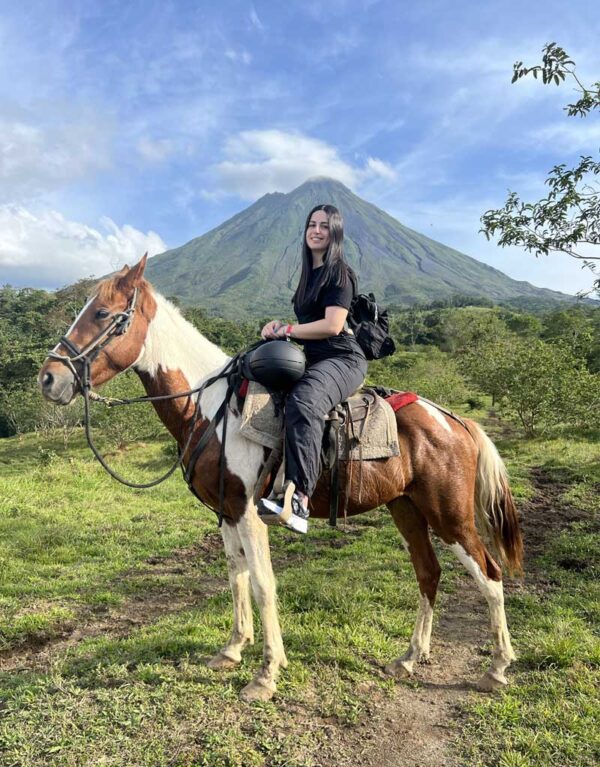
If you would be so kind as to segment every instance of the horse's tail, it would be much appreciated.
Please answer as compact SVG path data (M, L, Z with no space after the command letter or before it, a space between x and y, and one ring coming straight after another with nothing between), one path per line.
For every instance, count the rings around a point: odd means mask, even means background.
M494 444L479 425L472 421L468 421L469 429L478 447L477 474L475 492L475 509L477 520L484 526L500 558L511 574L522 574L523 544L520 527L512 494L510 488L505 466Z

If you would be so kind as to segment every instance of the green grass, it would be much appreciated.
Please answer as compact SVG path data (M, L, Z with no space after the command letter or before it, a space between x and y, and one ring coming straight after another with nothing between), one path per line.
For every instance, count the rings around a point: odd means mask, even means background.
M211 545L216 533L215 516L198 506L178 477L145 493L123 488L105 475L78 439L69 449L30 437L0 441L0 646L5 655L66 637L75 628L102 627L76 644L62 646L36 664L21 662L0 674L0 764L24 767L126 766L223 767L318 765L326 736L325 721L349 728L373 713L373 699L395 694L396 683L381 677L381 665L400 654L412 632L418 595L413 571L388 515L376 512L358 518L345 534L314 523L309 539L277 530L272 537L283 628L290 667L282 675L277 698L266 704L243 705L238 694L261 663L261 632L239 668L227 673L209 671L204 662L227 638L232 618L223 551ZM561 502L576 506L585 515L565 532L551 536L536 563L536 580L531 579L507 598L509 620L519 658L508 691L497 697L473 696L465 706L456 745L464 765L515 767L523 765L589 767L598 760L599 623L597 498L593 483L600 481L597 446L582 438L498 442L507 457L518 498L530 501L536 493L530 469L541 466L562 484ZM128 475L152 476L168 461L163 443L114 455L111 460ZM444 595L456 588L461 570L441 551L444 573L439 609L444 610ZM122 623L130 615L137 623Z
M277 702L249 707L240 703L239 692L261 664L260 631L241 668L226 674L209 672L204 662L227 638L231 622L231 601L226 585L225 559L220 549L206 562L200 557L193 567L160 568L161 555L178 564L177 552L216 534L215 516L200 508L177 478L147 493L123 488L108 478L77 441L68 452L32 437L0 441L0 558L0 635L4 652L46 643L78 627L128 610L129 602L155 593L166 604L197 589L199 605L153 616L125 633L110 630L59 650L44 667L0 673L0 762L27 765L129 764L134 765L245 765L314 763L325 733L319 727L297 730L293 710L298 704L315 722L326 716L351 726L369 707L369 693L359 686L364 682L389 692L391 682L381 678L379 667L403 647L411 633L418 593L412 569L389 518L376 512L360 519L347 535L316 524L309 541L281 531L272 536L278 572L282 623L291 664L282 677ZM158 445L112 457L115 465L144 476L140 463L149 460L153 472L163 449ZM217 579L223 591L203 597L203 584ZM158 573L147 564L158 559Z
M183 490L180 478L176 476L152 492L132 490L118 484L102 471L80 439L67 450L57 441L50 446L34 435L0 441L0 646L4 647L32 640L72 620L75 614L102 604L118 604L136 588L136 572L150 556L164 555L198 541L214 524L211 514L199 513L198 504ZM162 455L163 447L159 444L113 457L114 466L142 477L156 473L155 463L169 461ZM152 466L147 470L139 464L147 460Z

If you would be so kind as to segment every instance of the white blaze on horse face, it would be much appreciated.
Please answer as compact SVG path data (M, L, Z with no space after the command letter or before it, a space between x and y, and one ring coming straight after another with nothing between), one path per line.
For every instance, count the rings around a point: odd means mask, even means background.
M71 334L79 321L85 312L88 308L93 302L96 298L96 296L92 296L86 303L79 313L76 317L72 324L63 336L67 337ZM52 352L56 352L61 344L60 340L53 349Z
M428 403L423 401L419 399L417 403L424 409L444 428L448 431L451 432L450 426L444 414L436 408Z

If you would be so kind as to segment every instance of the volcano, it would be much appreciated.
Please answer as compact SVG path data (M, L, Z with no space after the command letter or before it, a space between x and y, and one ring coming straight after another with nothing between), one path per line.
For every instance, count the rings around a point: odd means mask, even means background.
M200 306L212 314L231 319L257 317L290 316L290 301L299 277L301 241L307 211L317 204L331 203L340 209L344 220L346 258L358 275L361 292L373 292L383 305L399 306L451 299L458 295L526 305L550 306L558 302L573 301L573 297L512 279L496 269L410 229L379 208L356 195L340 182L327 178L314 178L286 194L278 192L267 194L216 228L180 247L151 258L147 271L148 277L164 295L176 297L182 305Z

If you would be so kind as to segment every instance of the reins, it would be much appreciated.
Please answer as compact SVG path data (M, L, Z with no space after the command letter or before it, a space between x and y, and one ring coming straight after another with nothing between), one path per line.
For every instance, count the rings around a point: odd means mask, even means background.
M198 386L187 391L170 394L119 399L104 397L92 391L90 367L99 353L116 337L125 333L130 326L137 302L137 287L126 310L112 316L110 323L81 350L64 335L58 344L65 347L71 356L51 351L47 356L66 365L74 375L80 387L84 400L84 425L87 443L98 461L108 474L123 485L136 489L146 489L156 486L166 480L180 467L188 487L198 499L218 514L220 527L224 517L224 483L226 435L229 405L235 387L232 378L240 371L244 352L234 356L221 371ZM189 426L189 433L183 446L178 448L178 458L168 471L159 477L146 483L138 483L125 479L108 465L93 441L91 427L90 401L98 401L110 407L140 403L171 400L197 395L195 407ZM219 461L219 510L212 509L199 495L193 486L194 469L198 459L214 435L222 419L223 423L223 437L221 441ZM227 378L228 386L224 400L202 434L190 457L187 467L183 466L184 458L192 443L200 413L200 398L203 391L217 381ZM82 365L81 376L75 366L76 361ZM248 350L260 345L260 341Z
M182 465L195 433L195 429L200 413L200 395L209 386L217 381L227 377L235 358L233 358L221 372L207 380L200 386L185 392L169 395L145 396L120 400L112 400L92 392L89 383L89 370L85 376L82 391L84 399L84 425L87 442L94 455L106 471L115 479L126 486L137 489L146 489L156 486L166 480ZM91 432L90 400L103 401L109 407L139 403L169 400L190 396L197 393L196 403L189 427L189 433L184 445L179 451L178 458L168 471L159 477L146 483L136 483L128 480L120 475L108 465L94 443ZM191 457L195 457L194 463L214 433L227 408L231 394L229 388L227 396L200 439ZM193 468L191 459L190 463L184 475L189 486L192 479ZM85 361L84 366L89 368L89 362ZM209 433L209 439L204 438Z

